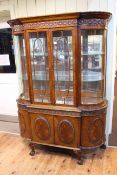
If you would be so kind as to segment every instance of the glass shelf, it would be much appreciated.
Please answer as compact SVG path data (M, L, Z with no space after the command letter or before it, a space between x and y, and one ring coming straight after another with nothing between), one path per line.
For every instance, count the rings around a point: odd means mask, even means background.
M106 53L100 52L91 52L93 53L89 52L91 53L81 53L82 57L83 56L87 55L85 56L90 56L93 55L91 56L98 55L104 55Z
M101 72L96 72L89 70L85 71L82 71L82 81L85 82L92 82L99 81L103 80L104 77L103 77Z

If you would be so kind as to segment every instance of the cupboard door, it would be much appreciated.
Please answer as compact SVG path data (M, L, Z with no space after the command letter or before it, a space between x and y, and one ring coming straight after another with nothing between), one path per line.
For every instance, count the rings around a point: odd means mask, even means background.
M55 134L55 143L56 145L60 145L68 147L73 147L78 148L78 147L80 144L80 118L76 117L54 116L54 120Z
M55 103L58 104L62 104L73 105L74 103L74 97L73 92L74 94L73 79L73 57L72 40L72 31L70 30L58 30L52 32L53 53L54 65L54 75L55 93Z
M20 108L18 112L19 122L21 136L28 138L31 138L31 126L30 119L28 115L28 112L25 110L20 110Z
M105 141L105 130L106 114L104 113L97 116L84 116L82 117L82 121L81 142L82 147L95 147L100 145L104 143Z
M31 113L30 115L31 119L32 135L32 140L38 142L42 143L46 143L53 144L53 117L49 115L43 114L35 114Z
M50 94L49 77L49 71L48 54L47 36L47 34L44 30L43 32L31 32L29 33L30 49L31 64L32 70L32 80L33 86L34 102L49 103L50 103Z

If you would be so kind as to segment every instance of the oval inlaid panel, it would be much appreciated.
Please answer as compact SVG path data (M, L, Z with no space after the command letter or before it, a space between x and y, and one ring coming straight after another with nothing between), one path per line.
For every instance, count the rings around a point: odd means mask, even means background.
M42 140L47 140L50 136L50 125L47 119L43 117L39 117L41 118L37 118L35 122L35 132L37 137Z
M103 121L99 118L96 118L90 125L88 129L88 136L90 143L94 144L95 145L101 143L104 137L104 125Z
M26 124L25 119L23 113L19 112L20 125L21 130L21 134L24 134L26 129Z
M73 143L75 135L75 132L73 124L71 122L67 120L62 120L58 125L58 134L60 141L66 144L68 144Z

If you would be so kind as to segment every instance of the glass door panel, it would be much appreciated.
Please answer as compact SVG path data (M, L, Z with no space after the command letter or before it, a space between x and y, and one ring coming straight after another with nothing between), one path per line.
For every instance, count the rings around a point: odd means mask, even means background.
M50 94L49 79L49 75L48 58L48 53L47 40L47 36L46 32L31 32L30 34L29 32L30 44L30 55L31 59L32 73L33 89L34 95L34 101L37 102L46 103L50 102Z
M22 98L29 100L29 91L28 78L27 69L26 54L25 45L24 38L24 34L19 34L19 38L20 48L20 55L21 59L22 71L22 77L23 87Z
M105 76L104 66L105 60L105 51L104 34L104 30L82 30L81 33L81 68L82 72L81 77L82 82L81 83L81 90L82 88L81 95L81 99L82 103L97 103L101 102L104 96L104 92Z
M55 90L55 103L58 104L68 104L72 105L74 103L73 100L73 63L72 38L72 31L54 31L52 32L53 42L53 47L54 65L54 72Z

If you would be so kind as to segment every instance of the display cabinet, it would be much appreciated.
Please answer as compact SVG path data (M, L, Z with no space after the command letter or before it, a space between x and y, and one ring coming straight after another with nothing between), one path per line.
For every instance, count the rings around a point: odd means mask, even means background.
M74 13L57 15L44 16L25 18L21 18L8 21L12 28L13 35L16 35L20 45L16 48L20 50L19 58L21 59L22 77L22 83L23 87L21 95L17 101L18 105L18 113L21 132L21 135L30 141L31 151L31 155L35 155L35 146L38 144L69 149L73 149L78 155L78 160L79 164L83 164L83 155L82 157L83 150L98 148L100 147L105 148L105 131L106 119L107 101L105 98L106 62L106 57L107 25L110 18L111 14L106 12L82 12L78 13Z

